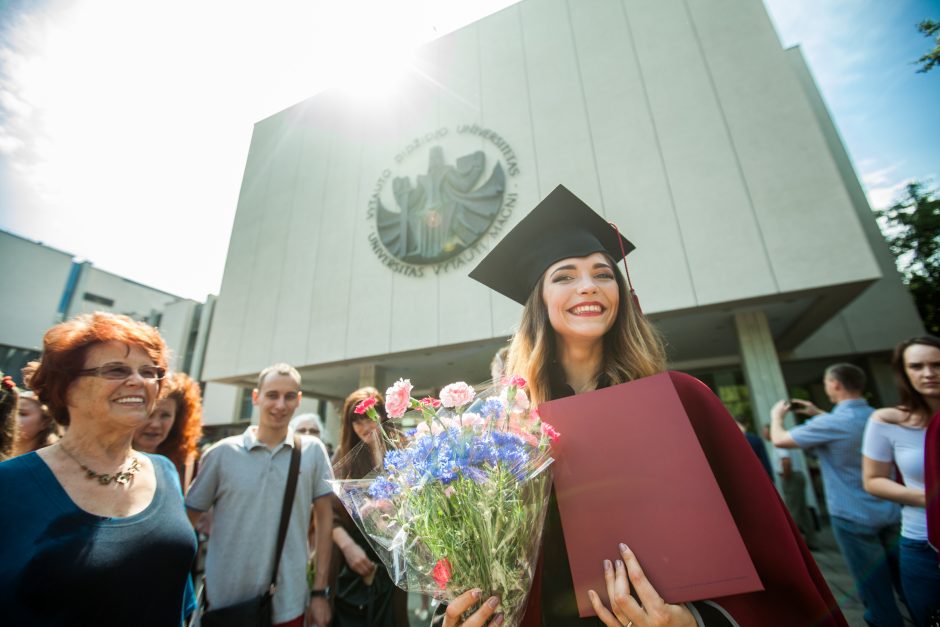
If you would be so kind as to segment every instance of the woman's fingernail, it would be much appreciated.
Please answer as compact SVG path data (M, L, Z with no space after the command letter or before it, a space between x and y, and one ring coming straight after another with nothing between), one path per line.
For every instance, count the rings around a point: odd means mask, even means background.
M616 562L616 565L618 570L626 568L625 567L623 561L618 559Z
M504 618L503 614L497 614L492 620L490 624L496 626L501 625L503 622Z
M592 603L596 603L597 601L597 595L595 591L593 590L588 590L588 594L590 599Z
M609 571L612 569L612 565L610 561L610 560L605 559L603 563L603 566L605 571Z
M620 543L619 546L620 552L623 553L628 551L628 547L624 543Z
M472 597L475 599L479 599L481 595L481 590L479 589L473 589L471 592Z
M499 599L495 596L491 596L486 602L490 607L495 609L499 604Z

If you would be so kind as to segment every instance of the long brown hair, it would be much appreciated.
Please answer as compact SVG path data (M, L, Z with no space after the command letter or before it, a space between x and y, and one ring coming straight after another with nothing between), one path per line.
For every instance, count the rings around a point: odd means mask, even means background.
M10 377L5 376L0 387L0 462L11 457L18 432L18 407L19 397L17 388Z
M42 421L42 429L36 434L31 448L21 453L34 451L54 444L62 437L62 430L53 418L53 417L47 406L39 401L32 392L27 391L20 395L19 402L19 408L21 409L24 402L31 402L36 405L40 413Z
M339 445L333 457L333 467L335 476L339 479L358 479L363 477L375 467L384 451L376 451L374 446L360 440L353 427L353 423L359 420L371 420L368 416L354 413L356 406L362 401L369 398L376 399L375 409L382 421L383 426L388 432L388 422L382 394L375 387L362 387L351 393L345 400L342 411L342 421ZM381 447L381 438L376 438L375 443Z
M626 283L615 262L605 255L614 271L619 294L619 304L613 325L603 337L603 364L596 376L605 375L613 385L665 371L665 350L659 333L639 310L626 288ZM542 294L544 281L544 273L525 304L519 329L513 337L510 346L506 374L522 375L527 380L531 399L535 403L551 400L550 375L552 364L557 358L555 335Z
M169 458L175 465L181 477L185 475L185 466L188 458L197 453L199 441L203 434L201 392L199 384L185 374L177 372L170 375L164 381L164 388L161 398L173 401L176 407L176 412L174 422L165 440L157 447L156 452Z
M933 336L923 336L911 338L901 342L895 347L892 357L892 366L894 370L895 379L901 396L901 408L911 413L922 417L925 421L930 419L932 412L928 403L921 393L916 390L910 381L905 368L904 355L907 348L916 345L930 346L940 349L940 338Z

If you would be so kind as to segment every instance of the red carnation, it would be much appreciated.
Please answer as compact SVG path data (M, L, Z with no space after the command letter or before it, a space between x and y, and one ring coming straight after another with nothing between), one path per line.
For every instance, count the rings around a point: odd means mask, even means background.
M513 375L510 379L510 385L521 389L525 387L527 383L525 379L518 375Z
M364 399L357 404L353 412L360 415L367 413L377 402L373 396L368 398Z
M422 406L437 408L441 406L441 401L432 397L428 396L428 397L423 398L419 401Z
M542 432L549 438L551 442L555 442L560 438L560 434L554 427L547 423L542 422L541 427Z
M450 563L447 558L441 558L436 564L433 570L432 575L438 586L442 590L446 588L446 585L452 577L452 568Z

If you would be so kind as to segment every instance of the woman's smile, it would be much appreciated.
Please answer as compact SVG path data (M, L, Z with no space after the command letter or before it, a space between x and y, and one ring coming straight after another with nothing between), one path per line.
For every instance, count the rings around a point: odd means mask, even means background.
M601 303L595 302L587 302L585 303L581 303L573 307L568 310L572 315L584 317L593 317L602 315L606 308Z

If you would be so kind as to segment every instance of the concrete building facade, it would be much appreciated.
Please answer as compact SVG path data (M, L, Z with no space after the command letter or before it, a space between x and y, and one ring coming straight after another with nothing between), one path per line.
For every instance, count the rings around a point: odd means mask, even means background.
M490 358L513 332L522 308L467 278L467 273L498 239L560 182L610 220L638 247L628 262L643 308L667 338L671 367L702 377L734 411L764 424L772 403L798 389L819 401L822 368L833 361L854 360L873 375L875 402L893 401L886 354L898 340L923 331L830 117L798 49L783 50L761 0L525 0L422 47L412 68L391 88L361 99L333 89L256 123L248 155L226 266L206 355L203 378L233 385L222 403L240 408L236 387L248 388L260 369L278 360L299 366L307 395L336 403L360 384L386 385L403 376L425 390L456 380L485 381Z
M78 261L70 254L5 231L0 231L0 264L6 271L0 275L0 292L5 295L4 306L0 312L0 369L14 377L21 384L20 371L27 362L38 357L41 351L43 335L50 326L83 313L102 311L124 314L158 327L171 351L170 368L187 372L196 379L200 378L214 299L211 295L206 303L200 303L149 287L95 267L90 261Z

